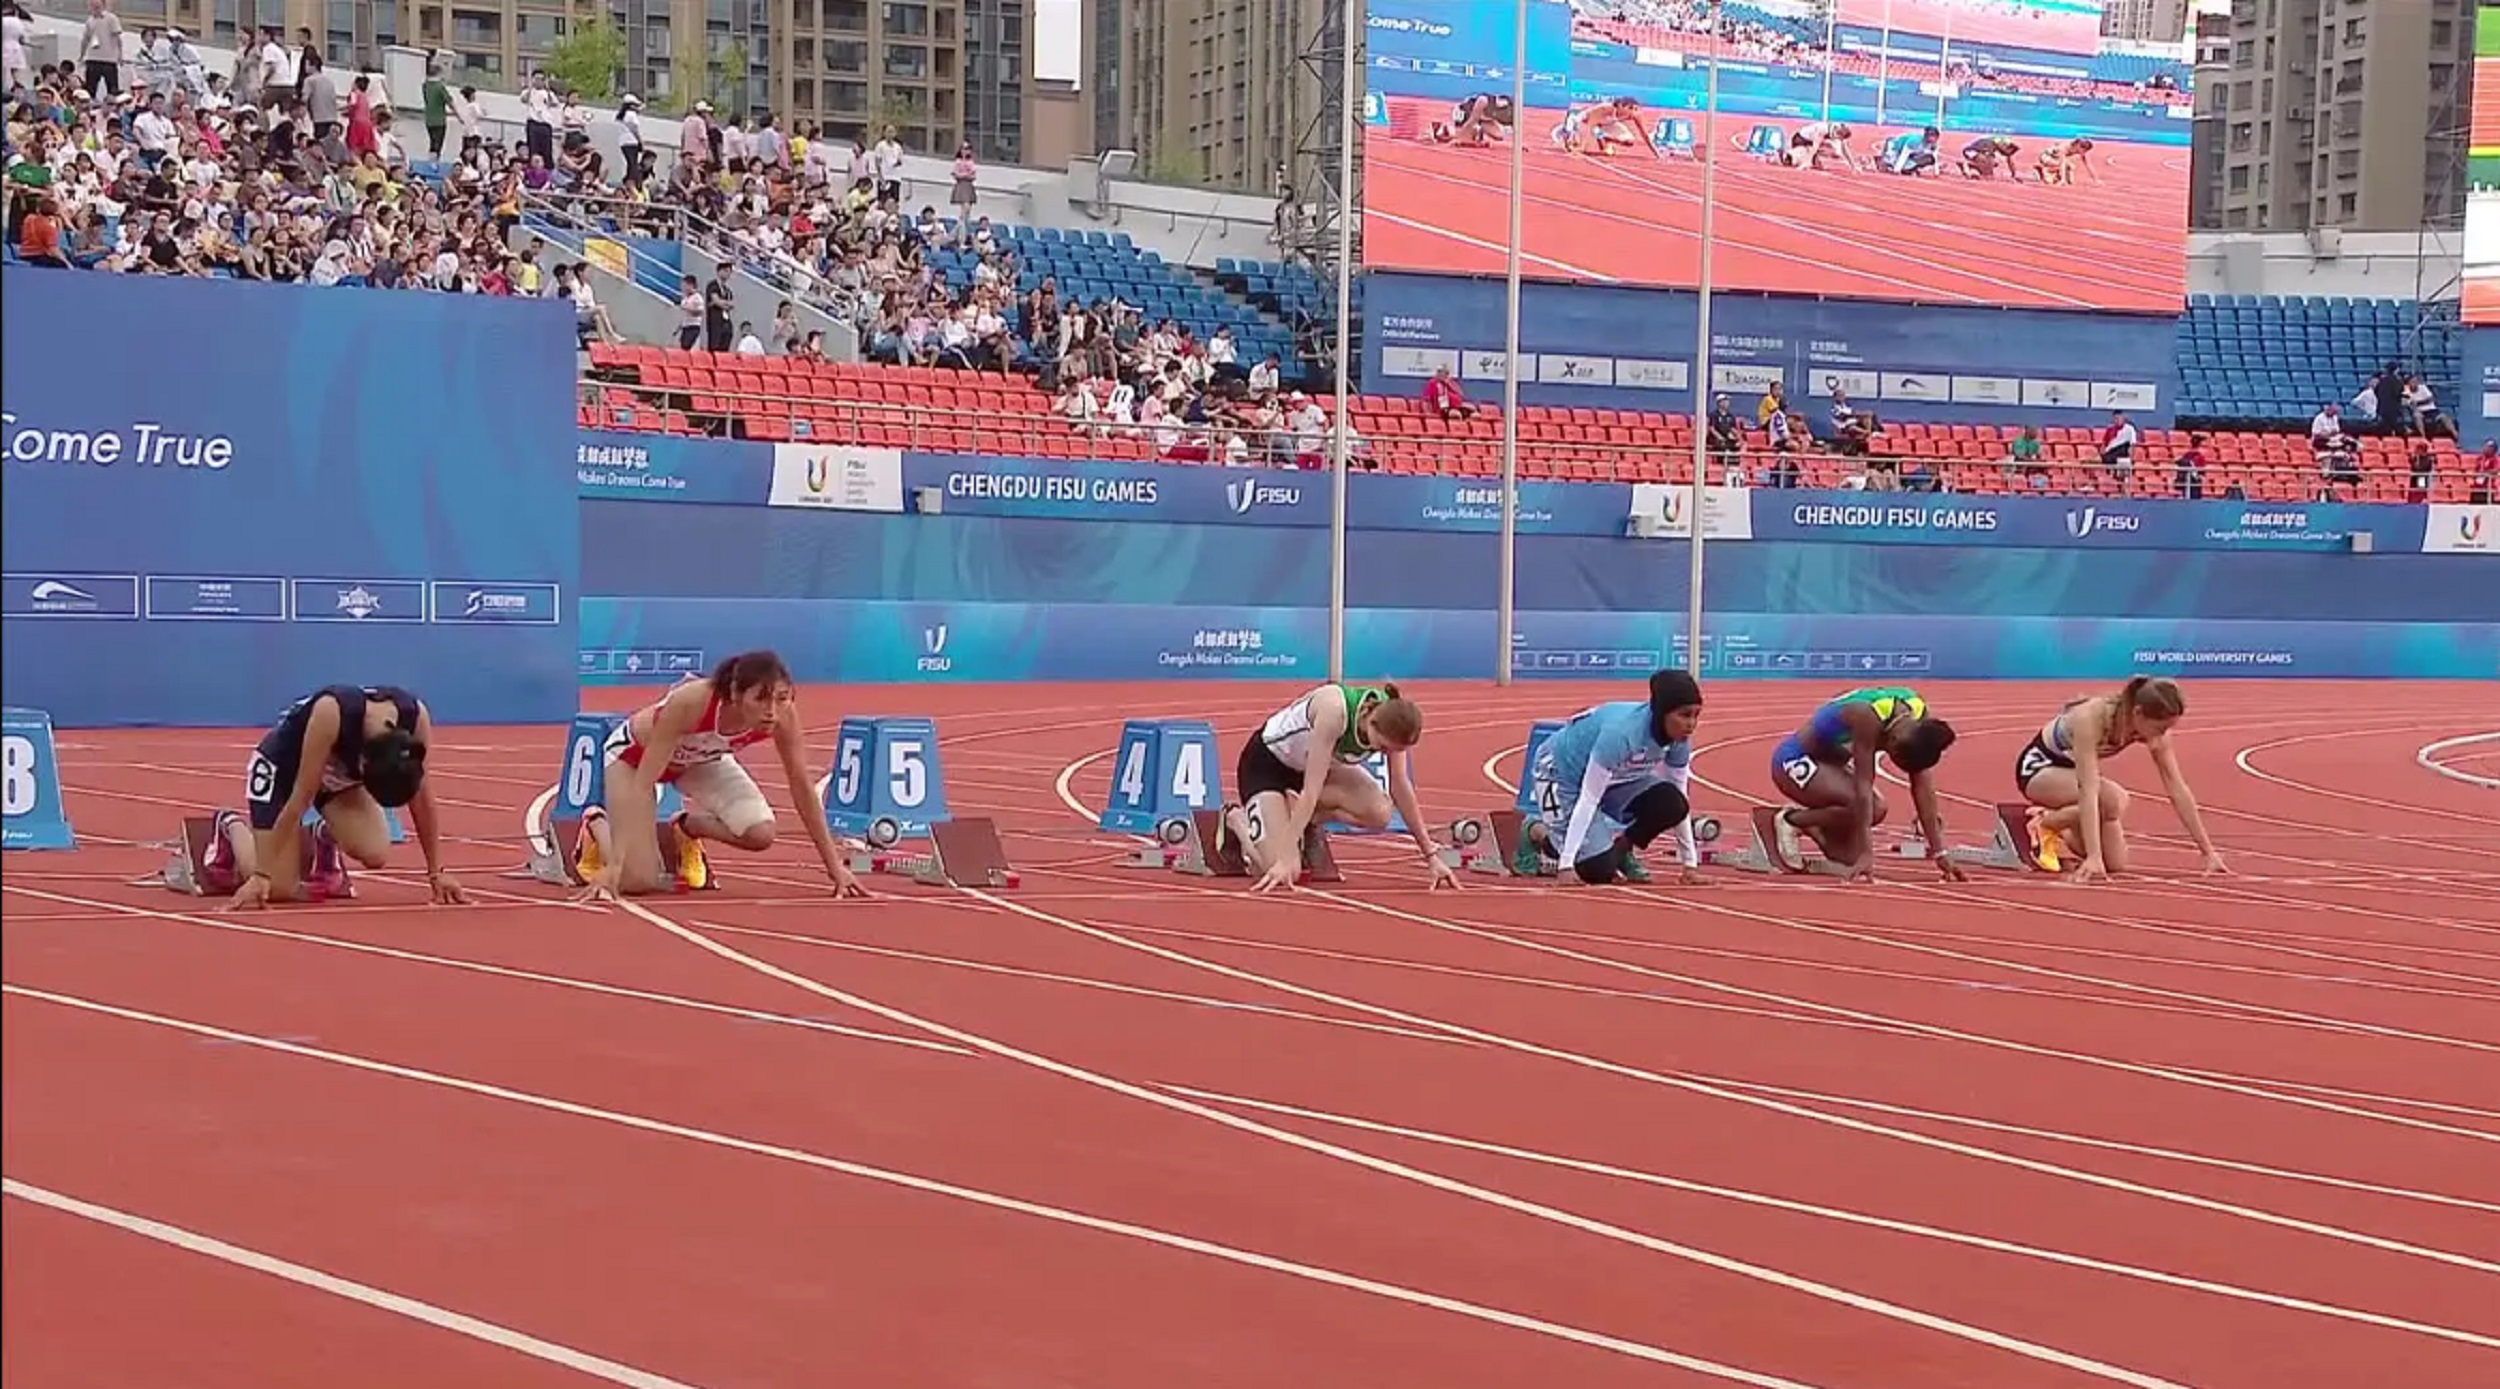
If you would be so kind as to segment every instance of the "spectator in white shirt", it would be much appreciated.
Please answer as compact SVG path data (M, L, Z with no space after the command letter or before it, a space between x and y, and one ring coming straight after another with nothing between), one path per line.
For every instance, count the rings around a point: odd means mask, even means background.
M2133 450L2138 440L2138 432L2124 411L2114 411L2102 438L2100 453L2102 463L2115 473L2123 476L2131 472Z
M1280 378L1279 359L1272 352L1251 368L1248 374L1248 385L1251 392L1258 395L1270 395L1279 388Z
M2314 452L2322 453L2343 446L2346 437L2342 426L2340 406L2329 402L2314 416L2309 429L2309 437Z
M558 112L558 104L545 73L532 73L521 95L526 146L529 153L551 168L555 165L555 123Z
M879 196L901 197L903 193L904 150L897 137L896 127L888 125L874 151L874 171L877 182Z
M296 97L300 78L299 56L281 42L281 30L272 26L262 31L264 39L260 52L262 81L262 101L273 109L282 108Z
M1205 358L1210 376L1219 382L1242 378L1245 374L1238 366L1238 348L1229 326L1220 326L1205 344Z
M760 338L756 333L751 322L741 321L738 326L738 336L734 349L738 355L755 356L765 355L765 348Z

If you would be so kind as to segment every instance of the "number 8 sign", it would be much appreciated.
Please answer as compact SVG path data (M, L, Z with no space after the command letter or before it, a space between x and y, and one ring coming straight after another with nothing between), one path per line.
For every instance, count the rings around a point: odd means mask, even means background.
M53 732L49 715L39 710L9 707L0 718L0 845L8 849L74 849L74 835L63 812Z

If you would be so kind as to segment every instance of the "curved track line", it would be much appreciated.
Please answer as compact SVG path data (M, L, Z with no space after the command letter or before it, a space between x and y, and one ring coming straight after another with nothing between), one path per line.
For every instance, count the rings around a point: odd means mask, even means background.
M2435 741L2417 750L2415 757L2417 764L2439 775L2485 789L2500 789L2500 779L2461 771L2438 760L2438 755L2456 747L2500 741L2500 730L2459 736Z

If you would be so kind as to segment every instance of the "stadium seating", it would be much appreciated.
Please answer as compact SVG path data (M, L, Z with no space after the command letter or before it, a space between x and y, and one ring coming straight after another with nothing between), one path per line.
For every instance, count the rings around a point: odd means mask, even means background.
M596 347L577 416L585 428L1067 459L1194 461L1207 451L1197 440L1158 450L1148 429L1070 422L1028 378L633 347ZM2146 430L2131 473L2121 476L2097 463L2097 435L2081 428L2046 428L2039 467L2025 471L2007 461L2013 430L1997 426L1907 423L1889 428L1880 451L1907 477L1926 476L1955 491L1978 494L2029 492L2092 496L2177 496L2183 487L2174 465L2192 436L2181 430ZM1676 414L1532 405L1520 411L1521 469L1525 477L1593 481L1690 481L1693 445L1691 421ZM1364 465L1392 473L1489 477L1499 470L1501 425L1489 407L1464 420L1442 420L1411 396L1364 396L1350 402ZM2304 438L2280 433L2204 432L2203 495L2302 502L2322 495L2322 481ZM2414 500L2409 456L2401 440L2364 440L2360 482L2327 488L2336 496L2375 501ZM1794 486L1853 486L1861 461L1811 452L1795 456ZM2464 501L2470 469L2449 441L2435 443L2432 500ZM1755 437L1743 464L1747 482L1772 483L1775 462Z
M2432 303L2416 337L2417 306L2407 300L2229 295L2194 295L2179 321L2177 354L2183 389L2177 413L2185 419L2241 427L2306 423L2324 404L2348 402L2368 379L2391 361L2421 372L2447 408L2452 408L2460 374L2455 302Z
M1127 233L1016 225L993 228L1018 261L1020 292L1036 287L1046 275L1057 279L1063 300L1089 302L1110 296L1140 307L1149 322L1170 318L1201 340L1220 326L1232 327L1241 360L1248 363L1273 352L1286 364L1295 359L1290 332L1248 303L1232 301L1186 268L1165 262L1156 251L1136 247ZM976 258L964 251L942 250L931 254L931 260L952 288L969 288Z

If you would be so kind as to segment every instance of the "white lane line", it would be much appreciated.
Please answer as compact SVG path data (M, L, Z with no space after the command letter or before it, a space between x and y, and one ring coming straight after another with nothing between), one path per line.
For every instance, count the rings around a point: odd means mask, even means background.
M2417 750L2415 757L2417 764L2439 775L2485 789L2500 789L2500 778L2486 777L2450 766L2440 760L2440 755L2454 748L2500 741L2500 731L2464 735L2434 741Z
M7 1196L408 1319L630 1389L695 1389L689 1383L600 1357L506 1327L152 1219L85 1201L13 1178L0 1179L0 1189Z
M616 904L620 909L700 949L802 989L1046 1073L1438 1191L1960 1339L2138 1389L2185 1389L2158 1377L1727 1256L1661 1238L1308 1137L1039 1054L886 1005L747 955L629 899ZM996 902L988 893L968 890L968 895ZM1025 915L1034 910L1008 904Z
M1207 1103L1254 1110L1423 1143L1615 1179L2034 1260L2461 1343L2500 1349L2500 1338L2437 1325L2023 1243L1675 1177L1669 1175L1288 1104L1174 1085L1165 1088Z
M231 920L222 920L61 895L11 884L4 890L61 903L76 904L119 915L307 944L355 953L680 1008L755 1021L783 1023L833 1035L967 1057L976 1054L954 1045L690 998L453 957L442 956Z
M2442 1250L2187 1193L2157 1187L1786 1103L1733 1089L1688 1073L1660 1072L1445 1021L1298 984L1119 935L1115 930L1089 925L978 890L966 889L968 895L987 900L1011 912L1067 931L1212 973L1409 1025L1439 1029L1482 1044L1761 1109L1818 1124L1881 1137L2133 1195L2481 1271L2500 1273L2500 1265ZM2287 1096L2263 1095L2290 1104Z
M1800 1382L1693 1357L1654 1346L1504 1310L1180 1234L792 1148L284 1040L17 985L0 985L0 993L124 1020L458 1091L463 1093L763 1157L1202 1256L1479 1321L1763 1389L1816 1389Z
M705 930L901 960L938 965L1228 1011L1266 1015L1297 1021L1393 1035L1440 1045L1468 1046L1465 1042L1445 1034L1207 996L1163 990L1083 976L1061 974L958 957L903 950L837 939L699 920L693 924ZM948 1045L947 1050L968 1056L978 1053Z

